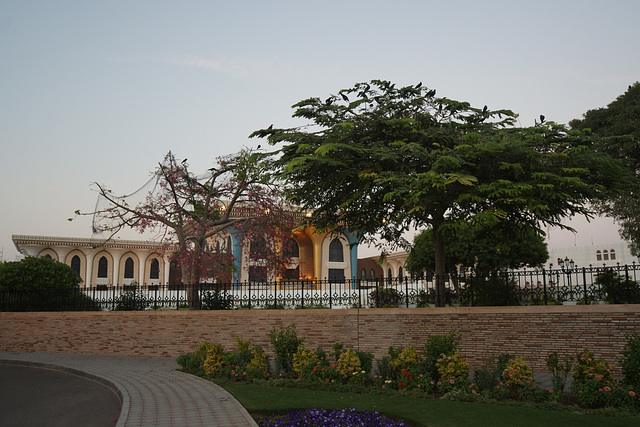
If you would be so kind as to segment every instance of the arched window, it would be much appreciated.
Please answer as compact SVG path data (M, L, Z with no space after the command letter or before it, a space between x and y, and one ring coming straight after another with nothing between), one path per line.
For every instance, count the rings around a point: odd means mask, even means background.
M612 249L609 251L610 259L612 260L616 260L616 256L615 251L616 250Z
M106 257L102 256L99 261L98 266L98 270L97 277L100 278L108 278L108 261Z
M331 242L329 246L329 262L344 262L343 245L339 238L334 238Z
M154 258L151 263L150 270L150 279L159 279L159 262L157 258Z
M596 253L596 257L597 261L601 261L602 259L602 252L599 250L597 250Z
M606 248L603 252L603 259L604 261L609 260L608 250L607 252Z
M226 240L226 253L232 254L232 240L230 236L228 236Z
M71 261L71 265L70 265L72 270L75 271L78 276L80 276L81 262L80 258L78 255L74 255Z
M48 259L52 259L51 255L49 254L45 254L43 257L43 258Z
M401 280L403 276L403 268L401 267L399 267L399 271L398 275Z
M266 240L263 238L257 238L251 241L250 246L250 251L254 259L261 259L266 258Z
M375 280L375 270L372 268L370 271L370 278L371 280Z
M124 277L126 279L133 279L134 277L134 262L132 258L128 257L125 262Z
M361 271L361 279L364 280L366 279L366 270L364 267Z

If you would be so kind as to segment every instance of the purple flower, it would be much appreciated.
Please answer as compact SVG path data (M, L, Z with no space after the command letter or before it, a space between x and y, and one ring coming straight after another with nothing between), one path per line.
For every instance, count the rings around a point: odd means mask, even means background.
M290 412L284 416L278 416L274 415L263 420L260 425L262 427L278 427L308 425L319 425L328 427L349 426L363 426L404 427L408 425L403 421L394 421L376 412L356 412L355 409L349 408L337 410L330 410L314 408Z

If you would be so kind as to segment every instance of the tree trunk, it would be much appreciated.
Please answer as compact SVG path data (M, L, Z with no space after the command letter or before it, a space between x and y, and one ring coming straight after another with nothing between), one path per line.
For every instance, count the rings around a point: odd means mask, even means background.
M434 221L433 226L434 245L435 253L435 276L436 302L436 307L444 307L446 299L445 294L445 278L446 274L445 257L445 248L444 239L439 229L443 221Z

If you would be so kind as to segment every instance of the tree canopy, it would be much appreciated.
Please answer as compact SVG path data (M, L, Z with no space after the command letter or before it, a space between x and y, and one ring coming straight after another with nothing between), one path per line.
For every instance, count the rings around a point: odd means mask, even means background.
M632 253L636 256L640 255L640 199L638 195L640 191L640 82L636 82L628 87L627 91L612 102L606 107L587 111L582 118L573 120L569 123L572 128L594 133L602 137L599 145L599 149L623 161L636 177L635 182L630 185L627 192L616 198L613 203L600 204L601 212L614 218L619 225L620 236L629 242Z
M203 175L196 175L189 170L187 160L178 161L170 151L158 166L150 183L150 189L143 194L142 200L136 201L129 196L118 197L104 185L96 183L100 201L96 210L84 214L94 216L94 229L114 234L126 227L143 232L152 231L160 236L172 258L181 265L184 283L197 283L205 271L211 270L211 265L217 258L208 248L209 239L226 230L237 231L242 237L243 244L269 235L272 241L285 241L290 236L292 224L290 217L291 209L287 208L277 188L271 182L269 175L269 162L256 150L244 149L238 153L216 159L215 164ZM270 244L259 254L269 267L284 264L283 252Z
M541 125L525 128L515 127L517 115L509 110L472 107L469 103L436 96L436 91L421 85L399 87L387 81L374 80L368 83L359 83L325 99L309 98L294 105L294 116L311 121L304 126L293 128L267 128L253 132L252 137L267 137L270 144L280 146L274 153L280 177L288 183L286 194L290 200L306 209L315 210L310 220L318 228L348 228L359 232L363 240L372 239L378 234L388 241L397 241L401 233L412 227L430 226L434 231L436 287L443 291L445 267L443 231L464 222L498 223L502 221L537 228L542 224L563 226L562 221L573 214L591 215L587 201L603 197L621 182L622 167L607 155L593 150L594 136L568 131L565 126L541 119Z
M526 266L536 267L541 265L547 260L549 255L544 238L537 229L529 227L514 227L504 221L495 225L489 226L467 223L456 228L447 230L443 233L445 242L445 265L447 274L458 275L457 266L473 269L478 274L482 276L509 268L516 269ZM413 274L420 275L426 272L433 272L435 268L434 261L434 242L432 229L428 228L416 235L406 263L407 270Z

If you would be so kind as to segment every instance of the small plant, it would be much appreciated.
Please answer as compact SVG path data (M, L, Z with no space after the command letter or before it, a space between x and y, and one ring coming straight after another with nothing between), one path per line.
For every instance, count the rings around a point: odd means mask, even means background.
M586 349L578 355L578 360L576 365L576 369L571 373L574 378L574 384L597 378L599 377L601 381L609 382L613 382L613 367L609 363L602 359L596 359L593 353Z
M386 308L390 308L397 307L400 303L401 299L401 295L396 289L392 288L378 288L371 293L372 303L373 307Z
M202 293L201 298L202 310L227 310L233 308L233 301L225 292L218 290L214 290L212 291L206 291Z
M443 354L448 356L459 350L459 342L461 335L452 330L446 335L440 336L438 335L430 336L426 342L423 348L424 361L427 372L432 379L437 381L440 378L436 364Z
M469 366L459 351L457 351L451 355L444 355L435 363L438 370L441 380L447 380L466 379L469 375Z
M144 310L150 306L149 299L141 292L133 290L127 290L120 295L116 300L115 310L120 311L139 311Z
M251 351L253 355L252 359L249 362L246 367L246 369L253 372L256 377L265 378L268 376L268 372L267 368L268 364L268 359L266 354L261 346L257 345L252 347Z
M305 370L305 366L312 365L312 366L317 364L318 360L316 353L310 349L306 348L302 344L298 346L297 350L292 359L293 366L293 370L295 371L299 378L303 378Z
M421 362L421 358L417 351L415 347L410 346L404 348L398 353L392 355L389 365L391 369L398 373L402 370L409 370L415 365Z
M207 350L207 356L203 364L204 372L208 375L214 374L222 369L224 365L224 352L223 348L221 344L213 344Z
M519 398L531 397L536 387L533 378L533 374L531 368L528 366L523 357L518 357L508 361L502 375L503 383L508 387L509 387L512 393Z
M560 358L556 352L552 352L547 357L546 364L553 376L553 388L560 397L563 394L568 376L570 375L574 361L573 357L569 355L564 355L561 362Z
M299 345L303 344L305 338L298 338L295 329L295 323L285 328L280 324L279 329L273 328L270 333L270 344L274 347L276 368L276 372L282 375L285 375L293 373L293 357L297 350Z
M360 360L353 349L349 348L339 356L337 363L337 371L341 373L344 378L348 378L355 374L360 373L362 369Z

